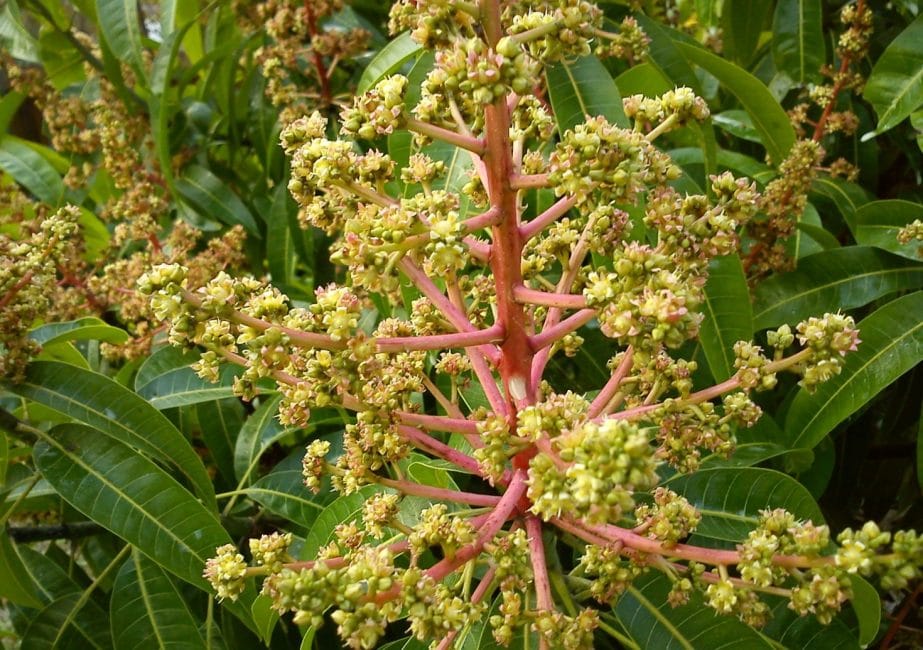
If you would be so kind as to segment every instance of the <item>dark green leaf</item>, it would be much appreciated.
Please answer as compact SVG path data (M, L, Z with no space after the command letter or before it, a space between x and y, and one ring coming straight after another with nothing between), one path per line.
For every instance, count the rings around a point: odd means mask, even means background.
M7 136L0 141L0 168L9 173L15 181L24 187L38 199L53 207L58 206L64 198L65 188L61 177L51 164L33 149L17 139Z
M21 561L12 542L7 534L4 532L0 534L0 598L4 598L18 605L35 608L39 608L42 603L36 597L36 586Z
M795 132L786 113L761 81L741 68L699 47L680 42L676 46L690 62L699 66L717 78L725 88L735 96L750 116L770 156L775 163L781 162L796 140Z
M801 84L819 80L821 66L826 62L825 43L822 21L822 9L820 0L779 0L776 6L773 24L772 54L776 68L785 73L792 79Z
M96 0L96 7L100 30L109 47L116 57L122 61L129 63L136 72L143 75L142 56L142 48L137 0Z
M859 646L855 635L838 616L828 625L821 624L814 616L800 616L788 607L789 600L784 598L776 598L768 597L772 608L767 625L761 630L762 634L782 644L779 649L801 649L816 648L826 650L858 650Z
M732 60L745 67L751 62L760 42L760 36L773 3L769 0L725 0L722 9L722 31L726 55Z
M878 116L877 132L881 133L894 127L923 104L923 14L921 14L895 39L890 43L885 51L876 62L862 93L875 109Z
M856 226L854 232L857 242L864 245L874 246L914 260L923 260L923 244L918 240L912 240L905 244L899 243L897 236L900 229L918 219L923 219L923 205L909 201L895 200L883 200L866 203L856 210Z
M797 270L772 277L757 286L754 299L754 328L759 330L787 323L793 325L810 316L863 306L889 293L923 286L923 264L911 262L876 249L856 246L824 251L801 259Z
M180 592L166 573L158 566L136 551L119 571L113 587L110 610L112 636L116 648L139 648L188 650L205 649L205 644L196 621L185 602Z
M63 498L79 511L133 545L150 558L182 579L208 591L202 572L206 560L214 554L215 548L231 542L218 519L177 482L152 462L119 441L99 435L87 426L64 424L55 428L35 446L34 456L37 467Z
M239 367L231 365L223 365L220 370L219 381L214 383L199 377L188 364L198 359L198 355L185 353L176 348L168 347L157 351L145 361L139 370L135 380L136 393L148 401L150 405L160 410L227 398L233 395L232 386L234 379L242 372Z
M78 592L61 597L49 604L33 618L23 638L21 646L21 650L101 650L114 647L109 632L106 614L99 605L92 601L86 601Z
M784 508L799 518L812 521L817 524L824 523L823 515L810 493L794 479L777 471L763 468L716 468L700 470L692 474L674 476L664 484L690 501L702 515L702 519L695 532L697 537L736 542L743 541L757 524L760 509Z
M301 552L301 557L314 559L319 549L331 540L337 525L351 522L360 516L365 502L371 496L382 491L381 487L373 485L364 487L348 495L342 495L329 504L316 519L307 536Z
M221 180L206 168L196 165L187 167L182 178L178 179L175 184L177 191L205 217L216 219L228 225L242 225L253 237L260 238L259 229L251 213L236 194Z
M272 471L244 490L246 494L271 511L282 516L297 526L307 529L324 507L318 497L305 487L301 470Z
M293 282L296 258L294 238L290 228L289 204L294 204L284 183L275 190L269 216L266 246L266 256L272 281L276 283L289 284Z
M719 615L702 601L701 595L697 594L692 597L689 603L675 608L669 604L667 596L671 588L671 582L667 577L656 571L651 571L636 580L620 598L613 611L640 649L675 650L720 649L725 650L756 650L773 648L756 631L732 617Z
M357 93L364 93L387 76L397 73L404 65L418 54L423 47L412 39L409 32L404 32L392 40L384 47L378 53L368 64L364 70L357 86Z
M735 371L733 346L738 341L751 341L753 333L749 291L740 258L736 253L728 256L716 258L709 264L709 276L704 290L703 319L700 331L700 341L714 379L719 382L729 378Z
M861 341L857 351L848 354L841 374L819 386L813 395L803 389L797 394L787 415L785 428L792 437L793 446L812 448L837 425L859 409L888 385L923 359L923 292L917 292L892 301L858 323Z
M856 575L850 575L850 579L853 595L850 601L859 623L859 643L864 647L871 643L878 634L881 620L882 606L881 600L875 588L866 580Z
M253 602L251 606L251 614L264 644L269 647L273 630L280 618L278 612L273 609L273 600L269 597L265 595L259 595Z
M601 115L610 122L622 127L628 127L628 121L624 114L621 97L609 72L595 56L580 57L572 62L562 62L549 66L546 71L549 97L560 133L562 133L584 122L586 117Z
M253 473L262 454L276 441L289 433L292 429L284 427L276 418L281 397L275 396L264 401L246 421L241 429L236 442L234 457L234 467L237 478L243 485L251 482Z
M93 317L86 317L77 320L51 323L36 328L29 332L29 337L35 342L43 346L53 345L61 341L94 340L117 344L125 343L128 339L128 333L121 329L107 324L99 318Z
M230 483L235 482L234 467L234 449L237 437L242 427L244 420L244 410L239 400L235 398L230 398L223 400L199 403L196 408L197 415L204 441L212 458L223 478Z
M210 479L200 458L196 455L188 441L165 417L142 398L105 376L67 364L51 361L34 361L28 366L25 381L10 388L23 397L54 409L90 426L109 437L132 446L162 461L173 464L188 478L199 496L211 507L217 508ZM93 432L93 439L101 437Z

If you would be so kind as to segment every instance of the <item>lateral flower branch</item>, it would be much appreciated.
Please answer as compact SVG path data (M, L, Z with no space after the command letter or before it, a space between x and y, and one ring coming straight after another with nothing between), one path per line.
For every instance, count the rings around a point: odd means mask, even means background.
M221 274L197 290L186 290L186 272L178 265L157 266L139 282L159 317L170 321L173 344L203 350L197 368L202 377L217 378L220 363L244 365L234 389L244 399L256 398L261 380L273 379L282 398L278 418L287 425L306 426L311 408L337 404L356 413L343 434L343 452L332 458L330 441L311 441L303 462L305 485L317 491L325 475L343 495L375 485L359 519L339 525L335 538L307 563L289 556L290 533L251 540L249 565L234 546L222 547L204 570L221 599L237 597L249 576L263 576L263 593L299 624L318 626L331 619L349 648L372 648L393 622L406 618L415 637L446 648L497 599L501 605L487 622L501 645L523 629L537 633L546 648L591 648L600 617L592 601L610 605L642 572L661 571L674 583L669 602L677 606L700 590L714 609L760 626L770 617L764 595L784 595L796 612L829 621L851 595L849 575L879 573L890 587L919 577L923 545L914 533L882 534L873 523L831 541L829 529L780 510L763 511L758 525L736 549L720 550L684 543L702 519L693 504L659 484L658 465L694 473L703 453L732 454L735 428L754 425L761 413L750 393L773 388L779 372L795 372L808 390L840 372L845 356L860 343L852 318L832 313L769 333L766 350L745 340L734 345L736 374L716 386L694 389L695 362L673 355L698 334L708 262L739 250L738 232L754 216L760 199L752 182L725 173L711 178L710 195L683 195L669 185L681 172L652 142L664 133L709 116L706 104L685 87L656 98L626 98L634 128L622 128L594 115L559 136L547 155L555 121L532 92L544 65L589 52L602 36L602 13L589 2L500 3L402 0L391 11L391 25L436 52L416 106L407 104L408 79L399 75L385 78L341 113L340 139L328 140L328 121L317 113L291 122L280 138L293 163L289 189L299 205L301 222L337 234L331 256L348 270L346 284L321 287L309 307L295 306L278 289L258 280ZM546 382L543 371L552 355L576 353L584 327L595 327L613 341L612 376L596 395L580 395ZM466 489L418 484L403 468L412 451L439 458L471 477ZM475 171L464 188L448 176L432 140L460 147ZM415 149L403 165L365 143L404 129L414 133ZM548 561L552 539L572 545L582 558L572 575L561 576L559 565ZM529 222L523 218L536 186L551 189L558 201ZM367 326L372 294L385 295L398 315ZM458 399L461 385L479 386L490 406L468 410ZM643 240L631 239L629 209L651 235ZM436 503L416 514L406 497L425 497ZM555 585L588 584L563 601ZM421 411L427 392L445 413ZM417 299L405 299L407 280L419 291Z

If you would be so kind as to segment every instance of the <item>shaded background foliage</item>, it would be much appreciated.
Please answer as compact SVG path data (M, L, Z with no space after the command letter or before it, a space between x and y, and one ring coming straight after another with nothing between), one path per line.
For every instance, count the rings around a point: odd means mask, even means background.
M280 527L296 532L307 554L330 538L333 526L355 516L368 490L350 496L314 495L301 486L300 461L305 441L320 437L336 442L344 417L335 409L315 411L308 429L286 429L273 418L279 402L270 396L248 405L231 396L232 370L210 385L188 368L193 359L161 344L134 359L101 354L101 344L121 345L138 334L116 303L62 323L36 322L29 336L44 349L20 383L8 385L0 404L16 417L55 431L42 443L10 434L0 437L0 512L8 532L0 537L0 590L10 615L6 636L24 647L156 647L171 635L183 647L333 647L330 625L306 635L278 618L252 589L240 603L216 605L206 591L200 568L217 545ZM855 180L818 176L788 247L796 268L758 278L750 287L739 260L718 260L708 286L709 310L700 340L688 350L700 362L698 383L725 379L733 369L728 346L786 322L842 307L859 321L863 345L842 376L808 397L793 380L761 399L766 415L755 429L739 432L740 449L732 459L706 458L702 472L670 479L671 487L711 513L698 533L715 545L734 545L764 506L788 507L801 517L823 518L836 530L873 518L887 527L920 528L923 310L923 247L896 243L899 228L922 217L923 23L915 1L876 4L871 50L853 68L869 79L863 93L841 93L836 108L856 113L855 133L822 138L830 160L842 157L860 169ZM248 234L239 268L268 277L293 298L304 300L337 273L327 259L328 236L298 227L295 205L285 190L286 162L277 142L284 103L274 106L257 50L273 40L249 13L256 3L8 0L0 10L0 41L22 69L40 69L60 96L96 97L103 77L126 110L145 119L144 159L160 176L166 208L157 225L166 235L180 219L215 237L238 225ZM651 39L648 58L631 63L582 58L549 70L549 100L561 132L590 112L626 125L621 99L687 85L709 101L712 120L670 135L665 146L686 174L676 185L695 192L710 174L726 168L766 185L797 136L784 112L799 103L834 55L840 3L817 0L612 3L602 5L613 25L632 14ZM603 619L641 647L709 647L726 638L751 648L771 637L792 648L821 633L825 648L880 642L891 622L878 618L879 598L860 584L855 606L822 631L779 606L763 637L729 619L718 620L698 602L676 611L666 606L664 580L647 575ZM56 152L36 100L7 86L0 104L0 162L6 187L21 187L38 211L71 202L80 205L88 266L124 259L144 245L136 241L111 250L115 223L99 219L104 208L123 195L102 169L76 187L64 183L69 169L86 161ZM433 60L407 38L387 39L387 3L359 0L320 21L320 31L363 29L369 34L364 47L338 63L327 97L320 91L307 49L297 58L292 80L309 105L334 116L351 93L397 71L421 80ZM591 329L576 358L554 358L550 379L556 387L591 391L606 381L610 342ZM466 479L421 456L405 468L424 484L464 486ZM447 181L458 189L466 182L464 161L448 146L440 154L455 171ZM378 144L398 160L409 155L409 134L397 133ZM465 648L494 647L489 631L475 626L465 638ZM416 648L396 630L389 648ZM483 403L483 396L471 391L462 397L471 409ZM884 604L892 610L907 594L884 594ZM402 307L381 303L368 321ZM35 545L29 535L57 540Z

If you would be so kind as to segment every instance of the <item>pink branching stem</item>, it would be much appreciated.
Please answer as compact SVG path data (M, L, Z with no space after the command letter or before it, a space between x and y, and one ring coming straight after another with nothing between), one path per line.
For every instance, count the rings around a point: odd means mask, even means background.
M464 312L452 303L424 272L410 260L404 257L399 264L401 268L414 284L442 313L459 332L477 331ZM478 346L478 350L494 363L499 363L499 351L493 346Z
M560 218L576 205L577 201L575 197L567 196L559 199L547 209L535 218L520 227L521 232L524 239L529 239L543 231L546 227Z
M458 406L447 397L443 392L428 376L424 375L422 378L423 383L426 388L439 403L450 417L458 419L465 419L464 415Z
M494 576L497 570L496 566L490 566L472 594L470 601L475 604L481 601L488 593L492 585ZM447 650L451 648L458 634L458 630L452 630L439 644L436 650Z
M336 340L325 334L306 332L296 329L284 327L243 313L235 310L230 312L227 319L235 323L263 331L273 328L285 334L293 345L300 347L317 348L332 350L339 350L347 348L347 340ZM197 308L201 307L203 302L201 297L194 292L184 291L182 295L184 301Z
M430 431L439 431L463 434L478 434L477 422L461 418L405 412L401 411L398 415L401 421L406 424Z
M452 558L445 558L425 572L432 578L437 581L441 580L458 568L477 556L482 551L484 546L493 540L506 522L516 511L520 500L526 491L526 472L517 469L505 493L481 526L479 536L473 543L458 550Z
M382 485L399 491L405 494L410 495L477 506L493 507L498 504L501 498L495 495L479 494L419 484L415 482L377 477L376 482Z
M535 589L538 609L551 611L554 607L549 576L546 563L546 557L542 537L542 525L541 520L534 516L528 516L525 522L529 540L530 556L533 572Z
M560 279L556 287L556 293L565 294L569 293L585 257L589 250L590 224L588 223L577 242L572 249L566 272ZM540 381L550 357L551 348L549 347L541 350L534 357L531 369L531 382L536 387ZM561 309L553 307L549 309L542 329L548 329L559 322L561 315Z
M721 383L691 394L687 398L677 401L677 405L688 405L701 403L723 395L739 388L741 384L740 380L736 375ZM808 347L790 356L769 363L764 367L766 372L772 373L787 369L810 358L813 353ZM606 417L611 419L622 420L633 420L642 418L643 416L659 407L659 404L649 404L624 410Z
M502 215L499 209L495 207L491 207L483 213L466 219L463 223L465 230L470 233L481 229L488 228L498 222Z
M416 428L405 425L398 425L397 430L403 436L412 444L425 451L454 464L468 473L478 476L483 476L476 459L447 445Z
M406 118L406 127L412 131L439 140L449 143L471 152L477 155L481 155L484 151L484 143L481 139L466 135L413 118Z
M568 334L578 329L596 317L596 309L582 309L559 323L549 328L545 328L537 335L530 337L530 343L534 350L541 350L548 347Z
M594 399L589 408L587 417L594 418L603 413L606 407L617 392L622 381L632 368L633 360L633 349L630 345L625 351L621 361L607 382Z
M480 352L482 348L467 348L466 351L476 376L494 413L505 416L508 412L508 406L495 382L493 374L485 360L485 356ZM449 299L454 306L464 313L464 300L457 282L454 278L449 278L446 283Z
M285 567L294 571L312 568L318 564L323 564L330 568L338 568L346 564L347 557L332 557L328 558L306 561L293 562L284 564ZM406 539L391 544L379 546L380 549L383 546L396 555L404 552L409 549L409 543Z
M499 342L503 337L503 327L499 323L485 329L447 334L410 337L401 337L379 338L374 341L379 352L399 352L413 350L438 350L454 348L474 347L485 344Z
M510 179L510 186L515 190L539 188L545 188L549 186L548 174L538 174L536 175L513 175Z
M490 257L491 246L485 242L479 240L472 236L465 236L463 239L463 243L467 246L469 255L481 262L488 262Z
M471 525L480 532L476 540L470 544L459 549L452 557L448 557L434 565L425 572L429 577L438 582L480 554L483 549L500 531L505 523L516 512L518 503L526 491L525 472L520 470L514 474L507 490L492 512L487 515L471 520ZM402 584L397 584L389 590L376 595L375 602L380 603L387 602L400 595Z
M523 303L553 307L564 309L582 309L587 307L587 302L585 297L580 294L563 294L547 292L530 288L523 286L514 287L513 293L516 300Z

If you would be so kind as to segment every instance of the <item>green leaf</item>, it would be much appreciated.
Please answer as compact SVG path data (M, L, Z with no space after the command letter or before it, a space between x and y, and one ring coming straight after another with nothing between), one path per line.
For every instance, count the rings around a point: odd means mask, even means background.
M656 571L650 571L636 580L619 599L613 611L639 648L663 650L696 650L705 648L727 650L754 650L773 648L756 631L732 617L719 615L703 602L701 594L695 593L688 604L673 608L669 603L667 597L672 585L670 579Z
M144 70L142 63L142 47L138 9L138 3L134 0L96 0L96 9L100 30L106 42L113 53L119 60L129 63L134 70L143 78Z
M63 341L94 340L117 344L125 343L128 339L128 333L121 329L107 324L99 318L93 317L86 317L76 320L52 323L40 326L30 331L29 338L43 346L53 345Z
M294 203L284 182L275 190L269 216L266 246L266 256L272 281L276 283L289 284L293 282L296 262L294 238L289 225L290 220L289 211L290 204L294 208Z
M923 359L923 296L923 292L916 292L890 302L858 323L861 341L857 351L848 353L841 373L818 387L813 395L801 389L793 401L787 416L785 428L791 437L793 446L813 448L837 425L859 409L887 386Z
M61 177L51 164L33 149L16 139L6 136L0 142L0 168L10 174L16 182L23 186L37 198L43 202L53 207L59 206L65 196L65 187Z
M773 96L767 87L758 79L741 68L699 47L678 41L677 46L687 60L697 65L717 78L726 89L734 95L752 119L754 126L760 134L762 142L773 161L777 164L782 161L796 140L795 132L786 113Z
M881 248L913 260L923 260L923 244L918 240L912 240L906 244L902 244L897 240L898 230L918 219L923 219L923 205L909 201L895 200L883 200L866 203L857 209L854 233L857 241L861 244Z
M757 286L754 297L754 326L756 331L782 324L795 324L808 317L838 310L860 307L892 292L923 287L923 263L914 263L873 248L853 246L824 251L804 258L799 262L797 270L771 277Z
M14 58L32 63L39 62L37 41L23 23L22 17L16 3L7 2L0 10L0 43Z
M6 533L2 532L0 536L0 598L4 598L15 604L38 609L42 603L35 597L36 586L17 553L14 544Z
M246 494L271 511L280 515L297 526L307 529L324 508L318 497L305 487L301 470L272 471L244 490Z
M838 178L820 177L815 180L812 186L812 192L825 197L832 201L853 233L856 229L856 214L859 208L869 201L868 193L859 185Z
M831 247L838 247L835 237L824 229L819 215L812 203L806 203L803 211L797 216L795 233L785 241L786 252L797 261L807 256L825 250L823 246L807 233L811 229L823 233L819 237L833 240L836 245Z
M409 31L401 34L392 40L384 47L378 53L368 64L364 70L357 85L357 94L363 94L386 77L397 73L406 63L412 59L421 51L422 47L412 39Z
M281 397L277 395L264 401L246 421L241 429L237 439L234 454L234 464L235 474L242 484L248 484L251 480L251 476L257 465L262 454L274 443L282 437L289 434L292 430L283 426L276 417Z
M206 561L216 548L231 541L216 517L170 476L152 462L119 441L99 435L91 428L80 425L65 424L56 427L35 445L34 456L37 467L63 498L85 515L136 547L147 556L182 579L208 592L208 586L201 574Z
M745 67L749 65L759 45L760 36L772 6L772 0L725 0L722 9L721 21L725 55L735 62Z
M760 509L784 508L798 517L819 524L824 523L823 515L810 493L795 479L774 470L750 467L746 468L717 468L700 470L692 474L675 476L664 483L667 487L688 499L702 515L702 519L695 532L696 537L735 542L741 542L757 524Z
M116 648L150 648L184 650L205 649L205 643L200 634L197 622L176 586L164 571L135 550L116 576L110 604L110 613L112 637Z
M189 365L198 359L198 355L193 353L185 353L175 348L167 347L159 350L149 357L140 368L135 380L135 389L138 394L147 400L150 405L159 410L194 404L227 398L233 396L232 385L234 380L243 370L233 365L223 365L220 370L219 382L213 383L198 376Z
M71 593L52 602L34 616L22 639L21 650L47 650L51 648L58 650L102 650L113 647L106 615L102 608L92 600L85 600L80 593Z
M93 428L113 439L123 442L167 463L173 464L187 477L197 493L210 508L217 508L210 479L201 460L183 435L165 417L142 398L105 376L67 364L53 361L33 361L27 369L25 380L9 389L25 398L45 405ZM93 438L101 437L94 433Z
M622 107L622 101L616 85L607 69L595 56L580 57L571 63L563 62L548 66L546 70L549 96L560 134L585 121L586 116L603 116L610 122L624 128L629 126Z
M882 603L877 591L868 581L856 575L849 575L852 588L853 595L850 601L859 623L859 643L864 647L871 643L878 634L881 621Z
M268 647L272 637L272 633L281 616L272 608L273 602L270 597L260 594L253 602L251 606L251 614L260 636L264 644Z
M231 483L235 481L234 468L234 449L236 440L244 421L244 410L239 400L234 397L223 400L204 402L197 405L196 411L203 439L209 452L221 475L227 482Z
M749 292L740 257L735 254L713 259L709 265L709 275L704 291L703 320L700 331L700 341L714 379L720 383L735 373L733 345L738 341L751 341L753 333Z
M235 193L221 180L206 168L196 165L190 165L183 176L175 182L175 186L180 195L199 211L203 216L216 219L231 226L242 225L254 238L261 238L257 224L249 210Z
M864 96L873 106L878 116L877 134L886 131L897 125L923 104L923 14L921 14L895 39L891 42L873 67L863 91Z
M777 69L785 73L792 79L802 84L820 79L820 67L826 62L825 41L822 22L822 9L820 0L779 0L775 10L773 24L772 57Z
M828 624L822 624L813 616L801 616L788 607L789 599L769 596L765 599L772 608L767 625L760 630L763 635L779 642L781 650L785 648L795 649L812 648L827 650L859 650L855 633L843 622L842 617L838 617Z
M382 487L375 485L363 487L357 491L347 495L342 495L326 506L315 521L306 538L301 551L301 557L314 559L319 549L331 540L337 525L351 522L358 518L361 514L364 503L373 495L383 491Z

